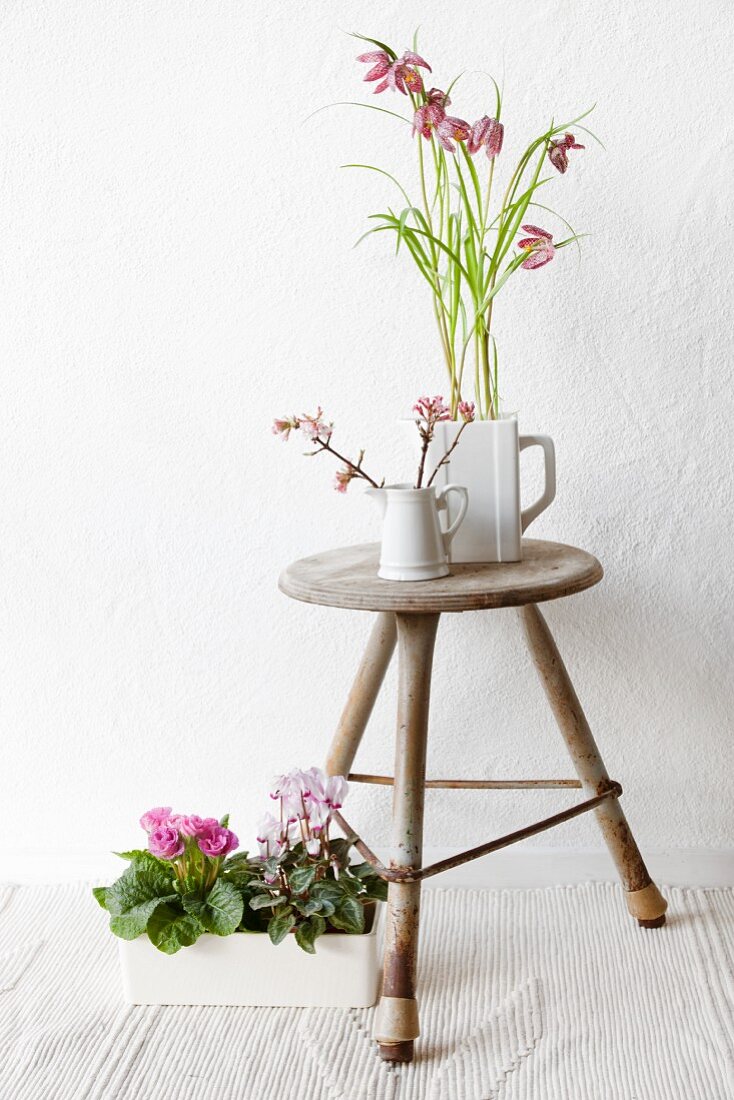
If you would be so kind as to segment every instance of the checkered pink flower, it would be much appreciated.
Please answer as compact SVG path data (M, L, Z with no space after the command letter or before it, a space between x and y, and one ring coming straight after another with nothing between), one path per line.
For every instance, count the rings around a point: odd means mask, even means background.
M518 247L529 254L520 266L524 269L537 269L550 262L554 257L555 249L551 234L539 227L529 224L523 224L521 230L532 235L521 239L517 243Z
M504 127L502 123L485 115L473 124L467 146L468 152L473 155L484 146L488 160L498 155L502 148L504 133Z
M433 132L446 118L446 109L450 103L449 97L441 90L434 88L427 93L426 102L418 107L414 115L413 128L413 134L419 133L429 141Z
M553 165L561 174L565 173L568 167L568 150L572 149L577 150L585 149L584 145L576 143L574 135L570 133L566 133L562 139L555 141L551 141L548 152L549 159Z
M447 116L436 126L436 134L439 142L445 150L451 153L456 153L456 147L454 141L462 142L467 140L471 134L471 128L468 123L458 117Z
M407 50L401 58L392 58L386 51L378 50L358 55L357 60L372 65L364 78L366 82L379 82L374 89L375 95L389 89L400 91L404 95L423 92L423 81L417 69L421 66L431 72L431 66L416 53Z

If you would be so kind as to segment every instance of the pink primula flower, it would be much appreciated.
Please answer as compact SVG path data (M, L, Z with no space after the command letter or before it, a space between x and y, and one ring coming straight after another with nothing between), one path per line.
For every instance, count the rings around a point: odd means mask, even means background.
M487 158L491 159L499 154L502 148L504 132L504 127L502 123L485 115L472 126L471 133L467 145L468 152L473 156L481 147L485 147Z
M185 845L177 829L169 825L159 825L149 834L148 847L150 852L159 859L172 860L183 854Z
M300 421L296 416L277 419L273 420L272 433L281 437L284 442L288 440L291 432L300 428Z
M366 53L358 56L356 60L373 65L363 79L367 82L381 81L374 89L375 94L381 93L389 88L399 91L403 94L423 92L423 81L416 67L422 67L431 72L431 66L416 53L407 50L402 57L393 59L384 51L380 50Z
M562 139L550 143L548 154L550 160L553 165L561 174L565 173L568 167L568 150L572 149L577 150L585 149L584 145L576 143L574 135L570 133L566 133Z
M140 825L149 834L158 827L168 822L173 808L169 806L167 807L155 807L146 812L140 819Z
M439 142L446 151L453 153L457 150L453 141L465 141L471 136L471 128L468 123L461 119L447 115L436 127L436 134Z
M461 418L464 423L469 423L475 421L475 406L474 402L460 401L458 407L458 411Z
M196 837L205 835L210 828L219 824L216 818L202 818L198 815L178 815L176 821L177 827L182 834L187 837Z
M552 235L539 227L529 224L523 224L522 231L533 235L522 239L517 242L518 247L529 254L520 266L524 269L537 269L548 263L554 258L555 248L552 239Z
M230 830L217 823L208 827L205 833L197 837L197 844L202 853L210 858L221 858L239 846L238 837Z

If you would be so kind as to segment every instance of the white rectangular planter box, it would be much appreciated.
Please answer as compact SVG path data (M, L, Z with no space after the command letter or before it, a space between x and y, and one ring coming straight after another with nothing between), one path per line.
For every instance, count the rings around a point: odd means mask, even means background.
M282 943L274 947L266 933L236 933L226 938L204 933L195 944L169 956L161 952L143 935L132 941L119 940L124 998L129 1003L143 1005L287 1006L300 1007L370 1007L377 1000L381 958L378 914L370 932L363 934L327 933L315 941L316 955L307 954L297 944L293 935L288 935Z

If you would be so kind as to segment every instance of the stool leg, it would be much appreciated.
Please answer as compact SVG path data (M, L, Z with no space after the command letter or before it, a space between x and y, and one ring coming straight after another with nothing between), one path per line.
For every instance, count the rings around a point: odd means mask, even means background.
M551 633L537 606L527 605L519 609L527 644L547 697L587 797L592 797L608 789L610 780L582 708ZM595 810L600 827L625 889L627 906L630 913L643 927L658 927L665 923L667 903L651 879L618 800L610 798Z
M377 616L351 690L329 749L325 770L328 775L347 775L351 768L395 648L397 635L394 612L382 612Z
M417 868L421 865L427 738L432 662L436 633L440 616L436 614L397 614L399 650L399 688L393 799L393 838L392 867ZM421 882L389 884L382 994L375 1019L375 1033L381 1058L390 1061L411 1062L413 1055L413 1040L419 1036L418 1009L415 992Z

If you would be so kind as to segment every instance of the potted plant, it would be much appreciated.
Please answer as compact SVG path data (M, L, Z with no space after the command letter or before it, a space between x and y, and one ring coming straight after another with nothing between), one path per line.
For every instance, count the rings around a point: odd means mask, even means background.
M551 263L560 251L580 239L565 219L546 205L544 188L554 179L564 175L582 145L576 140L575 131L590 133L582 124L589 110L562 124L552 123L521 150L515 163L506 173L500 170L505 136L500 88L491 76L493 107L473 122L450 112L459 76L442 87L425 87L432 66L412 48L399 55L391 46L363 35L355 36L374 47L356 58L369 67L364 78L378 95L396 96L405 110L393 110L393 104L354 104L379 110L411 133L418 160L414 191L386 169L365 163L345 166L380 173L393 186L397 204L369 217L376 223L359 239L384 232L395 238L396 250L406 252L428 288L449 383L451 421L441 423L434 436L435 453L446 453L461 426L460 405L471 394L477 412L461 448L440 469L438 484L451 480L469 488L469 504L466 519L450 547L452 561L509 561L521 558L520 532L552 501L555 493L555 455L549 436L519 436L516 416L506 414L501 400L497 342L493 330L496 299L513 275L537 271ZM545 488L540 498L521 514L519 478L519 451L535 444L544 448ZM551 231L537 221L561 227Z
M146 812L139 822L148 835L147 848L119 853L130 865L113 885L94 889L96 900L110 915L110 929L119 939L124 992L129 1003L147 1004L269 1005L363 1007L375 1003L379 976L375 906L386 897L386 884L367 863L350 863L350 842L329 836L332 815L342 804L348 787L343 777L327 777L317 768L278 776L270 796L279 804L279 815L267 814L259 826L256 855L241 851L227 820L176 814L167 806Z
M475 411L473 402L460 402L458 408L460 424L430 472L427 457L439 427L451 418L450 408L441 396L419 398L413 409L421 443L419 465L414 483L398 483L386 485L370 476L363 467L364 449L355 462L335 449L332 443L334 424L325 419L320 406L314 416L306 414L275 419L271 430L286 442L294 431L303 433L315 449L307 453L311 456L325 452L335 456L342 464L335 476L335 489L343 494L354 479L368 482L367 493L375 498L383 516L383 530L378 577L399 581L424 581L449 575L447 559L452 541L463 520L468 504L468 492L464 486L445 482L439 487L434 484L436 477L450 461L465 429L474 419ZM439 511L447 509L452 493L459 503L458 511L444 532L440 528Z

